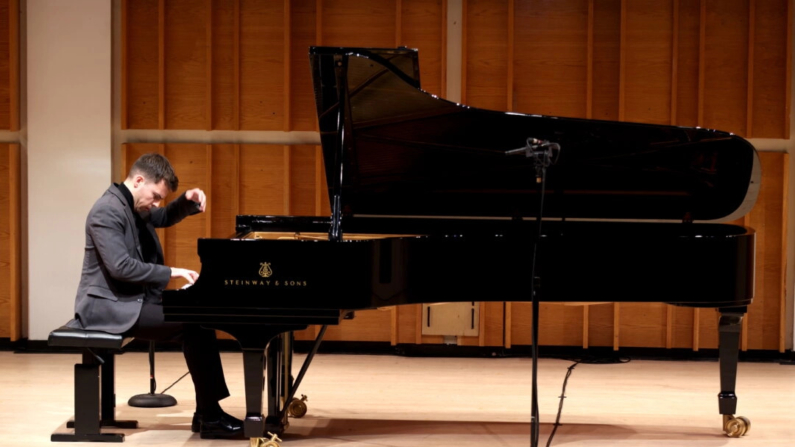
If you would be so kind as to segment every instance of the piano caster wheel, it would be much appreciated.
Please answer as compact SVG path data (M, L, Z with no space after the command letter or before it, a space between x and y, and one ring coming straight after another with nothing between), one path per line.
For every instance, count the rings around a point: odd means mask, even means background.
M270 432L266 433L270 436L270 439L266 438L250 438L250 447L280 447L280 443L282 440L275 434Z
M748 418L741 416L736 417L732 415L724 415L723 418L724 422L723 427L725 434L729 437L740 438L749 432L752 424Z
M288 412L291 417L298 418L302 418L307 412L307 406L305 402L308 400L306 396L302 395L301 399L295 398L294 397L288 406Z

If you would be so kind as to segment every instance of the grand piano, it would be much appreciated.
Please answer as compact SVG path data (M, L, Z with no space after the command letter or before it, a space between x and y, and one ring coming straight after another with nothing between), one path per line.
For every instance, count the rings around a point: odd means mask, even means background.
M290 415L299 416L307 409L294 396L328 325L337 325L356 311L415 303L509 301L569 302L574 301L656 302L719 310L719 410L727 436L740 437L751 427L748 419L737 415L735 390L741 323L754 294L755 235L751 228L724 223L745 215L754 204L759 189L760 165L754 146L738 136L716 130L566 118L484 110L444 100L420 89L418 52L408 48L386 49L311 47L310 58L332 216L238 216L233 237L198 239L201 273L193 287L163 293L166 320L194 323L224 331L236 338L243 351L246 400L245 435L261 445L276 445ZM292 376L291 332L322 324L322 330L296 378Z

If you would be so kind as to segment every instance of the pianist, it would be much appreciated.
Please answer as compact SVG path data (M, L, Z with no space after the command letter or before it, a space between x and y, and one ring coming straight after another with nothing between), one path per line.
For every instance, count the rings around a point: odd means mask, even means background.
M160 154L146 154L137 159L123 183L111 185L90 210L86 222L86 243L83 267L75 304L75 319L69 324L74 327L128 335L144 340L182 342L184 356L195 387L196 409L191 428L203 438L226 438L242 436L243 430L241 421L225 413L219 405L220 400L229 396L214 331L188 324L165 322L160 296L171 278L182 277L192 284L199 275L194 271L163 265L163 253L155 228L174 225L190 215L206 211L206 196L201 189L191 189L161 209L160 204L169 193L178 190L178 180L168 160Z

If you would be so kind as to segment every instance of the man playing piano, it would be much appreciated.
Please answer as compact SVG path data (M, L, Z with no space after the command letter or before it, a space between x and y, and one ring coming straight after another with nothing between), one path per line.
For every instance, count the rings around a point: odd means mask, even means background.
M202 189L191 189L161 209L160 204L168 194L178 189L178 179L165 156L153 153L141 156L134 164L124 182L111 185L90 210L86 222L86 244L82 273L75 304L75 319L68 325L79 328L128 335L144 340L182 342L184 355L195 387L196 409L191 428L203 438L228 438L243 435L242 421L224 413L218 402L229 395L225 381L215 332L195 325L164 321L161 295L171 278L183 277L192 285L199 273L187 269L165 266L162 249L155 228L174 225L190 215L206 211L206 197Z

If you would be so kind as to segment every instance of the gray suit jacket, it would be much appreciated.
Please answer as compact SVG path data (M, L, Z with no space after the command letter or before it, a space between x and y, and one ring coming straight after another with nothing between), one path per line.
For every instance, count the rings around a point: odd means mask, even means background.
M147 292L159 296L170 280L171 267L143 262L142 250L133 213L123 193L113 184L97 201L90 211L86 220L86 242L82 273L75 301L75 318L68 326L119 334L129 330L138 319ZM162 248L154 228L172 226L199 209L184 194L163 208L155 208L144 219L156 245L158 259L162 259Z

